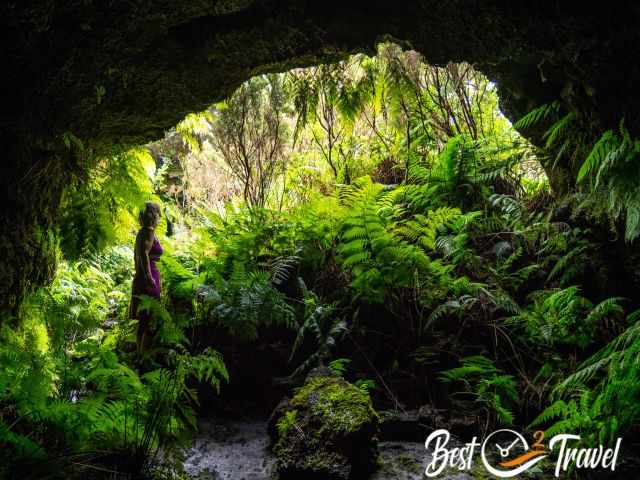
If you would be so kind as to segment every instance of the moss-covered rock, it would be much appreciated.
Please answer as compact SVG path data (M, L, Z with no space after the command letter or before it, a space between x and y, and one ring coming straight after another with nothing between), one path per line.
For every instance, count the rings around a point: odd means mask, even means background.
M362 476L374 470L377 464L377 450L378 416L373 408L368 393L358 388L339 377L322 375L309 378L303 387L297 390L292 399L282 404L275 410L272 424L276 426L271 431L274 452L277 458L276 468L280 480L299 479L345 480Z

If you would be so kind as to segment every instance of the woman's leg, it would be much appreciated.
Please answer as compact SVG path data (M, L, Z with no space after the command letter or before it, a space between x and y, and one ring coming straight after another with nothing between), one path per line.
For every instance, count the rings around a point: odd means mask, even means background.
M150 344L150 340L151 336L149 331L150 325L150 319L148 318L148 314L141 314L138 319L137 338L137 351L138 355L140 355L147 351Z

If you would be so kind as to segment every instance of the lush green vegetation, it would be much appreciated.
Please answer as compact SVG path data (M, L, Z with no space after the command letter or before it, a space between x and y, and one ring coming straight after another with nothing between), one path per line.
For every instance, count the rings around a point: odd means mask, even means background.
M68 187L56 236L59 265L55 282L26 299L18 318L4 320L0 334L0 469L9 477L70 475L95 476L114 474L178 476L180 447L196 424L199 392L217 391L233 380L231 361L218 353L225 345L256 345L277 333L286 345L291 385L316 366L327 366L357 385L378 409L416 407L425 403L478 417L479 428L507 425L580 433L585 441L610 443L618 436L636 432L640 421L640 327L637 301L607 286L607 267L599 255L603 233L633 242L640 232L638 142L624 129L605 132L596 144L585 142L575 118L563 114L560 102L539 107L517 123L518 127L546 124L546 149L533 148L500 113L494 86L469 65L429 66L414 52L403 52L394 45L382 45L376 57L355 56L341 63L252 78L224 102L187 118L162 141L102 158L82 184ZM126 318L134 266L132 248L138 208L149 199L162 203L164 215L157 232L165 249L161 264L163 300L146 299L142 306L152 312L158 330L151 350L141 358L135 352L135 321ZM541 163L552 176L554 157L570 154L579 172L570 194L561 197L551 190ZM90 153L78 138L63 139L80 160ZM277 426L283 436L296 418L291 414ZM209 329L221 334L215 340L201 334Z

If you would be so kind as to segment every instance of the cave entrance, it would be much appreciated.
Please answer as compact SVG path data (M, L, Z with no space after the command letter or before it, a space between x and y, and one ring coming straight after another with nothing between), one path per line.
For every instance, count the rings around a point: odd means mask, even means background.
M196 327L191 336L203 345L215 343L229 361L233 382L221 396L207 399L223 408L258 409L264 414L272 409L293 380L290 376L316 348L311 339L289 359L285 351L294 343L290 330L258 327L220 311L234 308L233 290L246 289L241 271L235 272L238 250L246 247L260 268L272 273L280 293L303 302L297 280L306 276L309 289L326 298L336 298L335 285L326 272L315 274L311 263L300 267L300 254L285 236L294 234L286 227L287 215L297 215L308 206L332 205L350 192L381 187L380 196L407 195L395 201L398 208L419 204L428 217L430 190L436 191L455 210L469 214L482 198L492 198L496 213L525 197L549 201L549 185L534 148L500 111L498 92L494 83L468 63L452 63L441 66L430 66L419 53L391 43L380 44L376 55L355 54L344 61L255 76L244 83L226 99L200 112L189 114L159 140L103 160L83 190L69 192L62 210L62 247L71 260L92 253L81 249L108 247L124 271L130 271L131 247L140 205L150 198L162 204L161 238L175 249L178 260L165 262L169 306L179 313L195 298L217 299L205 314L207 327ZM397 378L393 389L404 401L416 405L426 402L426 391L414 388L408 379ZM432 248L447 256L452 231L445 221L434 234ZM205 263L219 263L220 285L197 291L198 282L214 281L206 275ZM210 235L236 224L237 230L227 243L211 242ZM276 241L292 247L275 262L268 250ZM507 258L511 254L509 241L492 245L494 256ZM241 332L247 336L244 343L233 340ZM222 301L220 287L231 297ZM260 219L269 218L268 232ZM229 283L235 273L240 284ZM366 358L359 358L360 367L365 367ZM66 241L66 228L74 234ZM274 386L274 377L283 383ZM402 213L394 221L403 222Z
M455 137L481 146L486 157L490 154L512 178L521 177L517 191L501 192L518 196L526 190L548 188L545 174L530 143L518 133L500 110L496 85L467 63L450 63L441 67L429 65L419 53L391 43L379 44L376 56L354 55L340 62L296 69L283 73L258 75L243 84L227 99L202 112L190 114L161 140L149 144L149 149L166 179L161 191L182 208L195 203L222 211L231 198L258 207L287 208L308 200L313 189L327 193L364 175L384 184L393 185L409 179L411 165L435 166L436 158ZM472 157L459 173L463 176L478 168L484 160Z
M357 251L302 252L303 239L296 236L300 225L314 224L314 219L300 217L308 207L320 218L368 194L370 203L359 204L364 218L376 215L397 242L412 243L423 236L403 215L406 209L418 209L424 213L419 228L430 230L421 247L446 259L455 253L465 225L473 223L474 209L494 209L496 217L526 197L545 203L550 198L549 185L534 148L502 113L497 86L469 63L428 64L420 53L392 43L381 43L375 55L356 54L333 63L257 75L244 82L224 100L187 116L158 141L106 155L103 148L85 180L64 190L56 231L63 259L53 290L85 274L92 261L108 279L106 302L88 303L92 310L107 311L106 325L125 319L134 264L132 248L142 205L151 199L161 205L162 218L158 231L172 254L165 256L163 271L167 309L186 326L201 347L225 339L224 352L236 380L221 404L242 406L240 399L261 399L255 406L270 410L283 393L271 383L278 377L286 387L308 358L318 361L322 345L309 338L290 352L295 340L284 326L290 308L280 303L271 306L275 328L264 328L245 302L266 302L265 292L304 303L338 300L337 289L349 289L348 273L320 269L319 257L335 256L338 262ZM427 401L425 389L413 389L409 378L395 377L394 393L415 406ZM69 130L62 138L68 153L79 158L95 152ZM362 284L366 309L379 302L380 288L373 279ZM399 312L371 313L381 324L381 339L392 334L389 329ZM490 256L506 260L512 253L508 240L491 244ZM328 237L341 237L334 225L325 225ZM359 269L358 263L371 255L362 251L359 258L347 258ZM414 310L405 313L418 323L421 314ZM369 245L357 237L353 248ZM423 333L420 329L414 347L421 345ZM247 261L258 273L243 270ZM239 336L248 340L240 346L234 339ZM229 238L219 238L220 231L229 233ZM444 202L448 208L432 212ZM99 317L89 315L88 325ZM255 365L264 367L256 376ZM363 367L368 359L358 359Z

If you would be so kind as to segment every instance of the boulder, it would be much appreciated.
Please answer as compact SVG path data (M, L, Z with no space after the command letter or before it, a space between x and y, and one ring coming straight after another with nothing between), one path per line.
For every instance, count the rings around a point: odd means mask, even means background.
M349 383L339 376L309 376L303 386L296 391L293 397L280 403L271 418L269 431L273 442L273 450L277 458L276 469L280 480L311 480L315 479L330 480L345 480L364 477L375 469L377 464L377 438L379 430L379 418L371 403L368 393Z

